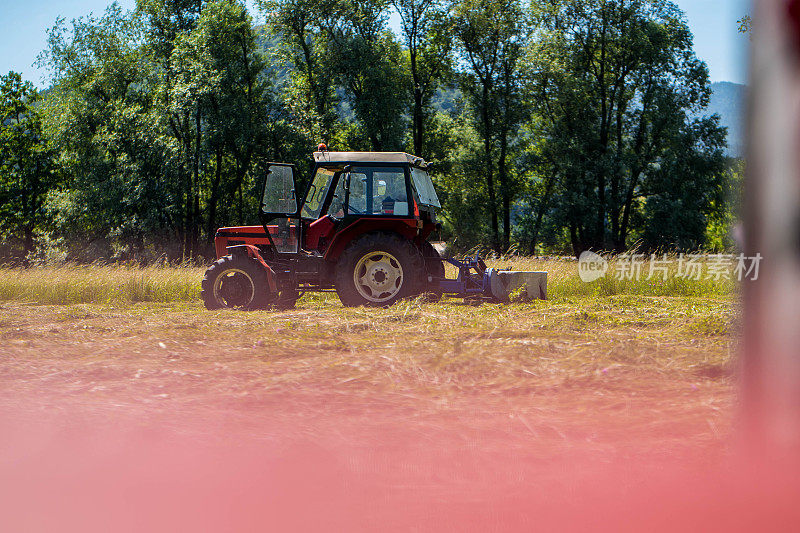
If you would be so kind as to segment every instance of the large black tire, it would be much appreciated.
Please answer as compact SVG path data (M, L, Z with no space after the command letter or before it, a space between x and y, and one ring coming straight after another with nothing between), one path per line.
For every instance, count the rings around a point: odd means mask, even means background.
M426 286L423 293L425 301L432 302L437 302L441 300L443 292L438 286L438 279L445 279L445 266L440 255L430 242L424 240L420 248L425 261L426 271L428 276L434 279L430 283L426 278Z
M264 309L274 302L277 296L270 291L267 273L263 266L256 261L244 255L227 255L214 262L207 270L201 284L201 294L205 307L210 310L229 308L249 310Z
M349 244L337 263L335 273L335 287L341 302L346 306L391 306L400 299L418 295L423 290L426 273L423 256L412 242L394 233L375 232L363 235Z

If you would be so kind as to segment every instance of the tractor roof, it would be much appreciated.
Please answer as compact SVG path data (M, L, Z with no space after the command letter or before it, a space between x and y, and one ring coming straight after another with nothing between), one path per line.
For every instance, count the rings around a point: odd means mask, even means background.
M415 165L424 168L428 164L420 157L403 152L347 152L325 151L323 152L314 152L314 160L318 163L405 163Z

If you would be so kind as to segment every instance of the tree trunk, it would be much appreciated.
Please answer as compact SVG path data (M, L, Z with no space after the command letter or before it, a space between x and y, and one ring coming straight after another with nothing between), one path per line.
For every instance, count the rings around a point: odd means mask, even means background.
M196 130L195 149L193 171L192 212L191 239L190 247L191 257L197 253L201 224L200 215L200 178L201 144L202 129L201 128L201 113L198 107L195 114L195 126Z
M219 196L219 186L221 181L222 169L222 145L219 143L216 150L216 166L214 179L212 183L208 204L208 214L206 231L207 235L207 243L210 245L214 240L216 220L216 213Z
M183 203L184 211L183 215L182 242L182 260L188 260L191 253L191 238L190 238L192 219L192 196L191 192L192 186L192 174L193 170L192 145L191 133L189 125L189 117L187 112L184 121L186 132L184 139L185 161Z
M605 158L608 146L608 124L607 117L608 111L607 90L605 78L606 66L606 15L604 6L601 13L602 20L601 39L601 48L599 72L599 83L601 103L600 146L600 156L597 167L598 203L594 234L595 247L601 249L605 248L606 184L605 167Z
M575 257L579 257L584 250L585 249L583 245L582 240L579 236L575 222L570 222L569 227L570 234L570 238L573 250Z
M499 239L498 217L496 199L494 184L492 156L491 120L489 114L489 89L485 81L483 85L482 106L481 113L484 131L483 131L487 186L490 206L491 226L492 229L491 242L493 250L497 253L501 253Z
M30 255L34 250L34 228L32 222L24 227L24 255L23 260L27 261Z
M413 88L413 111L412 130L413 136L414 154L424 158L423 147L424 124L423 123L423 93L420 84L419 75L417 65L417 53L415 47L411 47L409 51Z
M421 88L415 84L414 93L414 154L423 158L425 158L424 149L424 136L425 132L423 108L423 94Z
M538 240L538 235L540 231L544 213L547 208L556 178L555 179L555 173L546 179L545 192L542 199L540 200L532 233L531 241L529 245L529 251L530 255L535 255L536 251L536 247Z
M621 160L624 148L623 143L623 120L624 106L618 103L616 117L616 145L615 170L611 178L611 201L610 214L612 227L611 232L612 241L615 251L620 252L621 244L624 248L624 239L620 239L620 227L619 216L620 212L619 195L619 185L622 178L622 164Z
M507 173L506 163L507 155L508 133L505 128L500 135L500 154L498 166L498 173L501 185L503 217L503 250L507 251L510 246L511 223L510 220L510 190Z
M238 225L240 226L244 224L243 219L243 203L242 186L241 181L238 186Z
M627 235L635 188L638 183L639 176L641 173L641 169L636 169L631 174L631 181L628 188L623 209L623 216L620 231L620 246L622 251L624 251L626 242Z

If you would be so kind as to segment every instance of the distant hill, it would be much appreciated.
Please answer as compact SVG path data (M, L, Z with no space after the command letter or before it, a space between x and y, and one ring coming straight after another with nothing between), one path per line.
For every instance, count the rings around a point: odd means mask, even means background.
M712 94L707 112L709 114L719 114L722 125L728 128L728 154L735 157L743 157L745 152L744 120L745 102L747 86L729 82L718 82L712 84Z

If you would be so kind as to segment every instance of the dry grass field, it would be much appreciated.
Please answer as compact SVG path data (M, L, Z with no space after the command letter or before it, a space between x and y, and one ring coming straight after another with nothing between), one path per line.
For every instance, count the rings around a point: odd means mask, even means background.
M334 294L307 294L293 311L205 311L197 296L203 268L46 267L0 272L0 429L15 437L0 443L0 456L17 458L16 446L34 447L28 462L0 463L7 475L23 477L69 450L109 449L126 464L159 464L147 454L165 442L179 443L165 449L193 449L200 444L241 457L305 466L282 471L305 491L333 483L335 515L350 529L354 500L367 506L357 512L364 530L376 519L389 530L408 530L405 518L427 512L422 502L439 502L448 510L425 522L434 530L438 520L464 520L464 524L528 524L529 515L519 516L520 507L557 520L546 512L579 504L576 495L596 481L611 499L636 497L640 478L681 469L692 472L721 465L729 454L735 409L735 358L740 321L735 284L728 280L605 280L582 284L572 261L507 260L517 269L549 270L549 301L472 306L448 297L436 304L408 300L388 309L343 308ZM209 477L253 471L227 457L239 466L211 471ZM312 530L322 527L303 512L290 515ZM502 510L476 515L479 502ZM620 464L639 472L639 477L619 473ZM61 481L68 486L74 472L66 470ZM247 506L248 497L237 497L235 505Z

